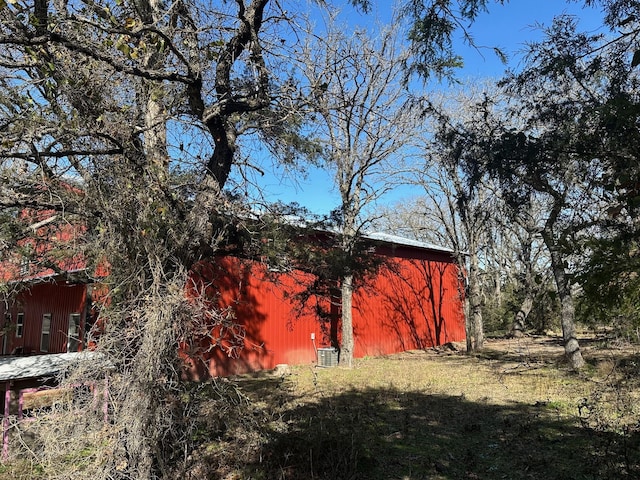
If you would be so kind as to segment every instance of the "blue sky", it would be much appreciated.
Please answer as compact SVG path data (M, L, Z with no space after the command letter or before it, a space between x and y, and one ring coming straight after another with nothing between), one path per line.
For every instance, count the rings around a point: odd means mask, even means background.
M472 25L471 30L478 45L483 45L489 47L496 46L501 48L509 57L509 67L518 68L526 42L542 39L542 32L538 25L549 26L555 16L564 13L576 16L580 20L580 24L584 29L593 30L599 29L601 25L601 15L598 10L584 7L583 2L578 1L566 2L562 0L512 0L504 5L494 5L490 7L490 12L484 14ZM488 49L477 52L463 45L458 50L464 56L465 66L460 72L460 76L498 76L504 71L505 67L495 55Z
M456 50L463 57L464 66L456 76L461 83L471 82L488 77L500 77L507 67L518 69L526 43L540 39L542 35L539 25L549 26L554 16L564 13L575 15L580 19L580 25L586 30L596 30L600 28L601 18L600 12L591 8L585 8L581 2L565 2L561 0L512 0L504 5L491 5L489 13L482 14L470 28L476 45L487 48L474 49L465 45L458 38ZM264 165L265 175L254 178L265 192L268 201L296 202L317 214L324 214L339 206L339 196L333 185L331 173L317 169L310 169L305 177L296 172L285 174L267 159ZM373 25L375 17L388 18L390 9L387 2L380 0L381 11L368 15L349 12L349 22L367 26ZM383 201L392 204L412 196L411 190L403 188L387 196ZM495 46L499 47L509 56L509 63L505 66L491 49ZM447 89L448 85L444 83L435 88Z

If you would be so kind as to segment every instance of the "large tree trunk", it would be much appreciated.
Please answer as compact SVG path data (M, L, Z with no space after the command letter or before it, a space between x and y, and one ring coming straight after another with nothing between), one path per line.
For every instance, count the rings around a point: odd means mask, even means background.
M173 333L173 305L164 303L159 294L149 305L141 346L133 361L133 367L129 377L128 393L123 399L119 419L126 431L126 455L127 469L123 468L132 479L167 478L167 467L163 463L165 452L160 443L161 439L166 433L165 428L174 427L172 415L167 410L166 405L167 385L175 384L178 380L176 374L176 343Z
M586 364L581 353L577 337L575 323L575 309L573 297L571 290L571 285L563 266L564 263L562 254L555 245L552 246L546 245L550 248L552 268L561 304L561 323L563 334L563 339L565 354L571 365L576 370L581 368ZM548 236L545 240L547 242Z
M351 181L340 180L340 188L342 196L343 228L341 243L341 247L345 255L342 267L341 290L342 309L341 322L342 326L341 331L342 335L340 349L340 364L349 368L352 368L354 349L353 316L352 308L354 284L353 262L355 240L357 235L356 221L360 206L360 195L362 180L356 182L354 188L350 189ZM349 194L351 190L353 197Z
M342 331L341 329L342 337L340 355L340 364L345 366L351 369L353 362L354 339L353 330L352 303L353 295L353 275L349 274L342 279L341 289L342 303Z
M466 301L468 302L468 306L466 318L467 352L473 352L481 350L484 345L483 321L481 307L481 295L478 274L478 260L476 252L472 252L469 256L468 289Z

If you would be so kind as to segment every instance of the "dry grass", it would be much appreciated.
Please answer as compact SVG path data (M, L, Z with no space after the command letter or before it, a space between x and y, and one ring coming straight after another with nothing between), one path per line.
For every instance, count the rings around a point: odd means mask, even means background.
M640 478L640 425L638 368L640 356L636 347L607 344L604 339L585 339L582 344L589 366L578 375L566 367L558 338L530 337L518 340L490 340L481 354L471 356L447 348L356 360L354 369L322 369L311 365L292 367L283 374L262 373L196 387L188 402L200 401L197 434L198 449L168 478L242 480L299 480L538 479L599 479ZM29 478L27 471L33 472L32 478L48 478L47 473L19 463L0 467L0 478Z
M634 399L640 389L628 374L639 354L632 348L621 350L603 349L596 341L584 341L589 367L581 375L570 371L564 363L559 339L529 337L518 340L492 340L482 354L471 356L447 349L408 352L392 356L357 360L353 369L322 369L311 366L292 367L289 375L276 377L263 374L236 379L251 400L249 416L253 421L210 441L207 452L198 457L200 467L206 458L210 478L237 479L401 479L579 479L636 478L640 476L639 414Z

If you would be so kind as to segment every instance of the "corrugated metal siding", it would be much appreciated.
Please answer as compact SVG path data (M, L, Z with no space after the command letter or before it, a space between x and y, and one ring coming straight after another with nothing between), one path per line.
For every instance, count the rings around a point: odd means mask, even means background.
M338 309L332 308L328 299L311 298L304 306L294 299L312 280L311 276L298 271L278 274L267 272L264 265L255 262L226 257L218 261L217 267L209 269L202 278L220 292L220 307L230 306L236 311L237 319L246 329L245 348L239 352L237 358L231 358L218 348L207 354L210 375L220 375L272 368L279 363L300 364L314 362L316 358L311 333L315 335L315 347L331 346L331 329L339 331L337 320ZM378 274L354 294L354 318L355 356L387 354L428 347L465 338L464 320L459 288L458 268L446 252L431 252L403 247L380 250L387 261ZM334 324L328 317L318 314L319 310L333 315Z
M238 352L236 359L219 347L203 355L209 366L208 373L214 376L231 374L272 368L281 363L295 364L310 363L316 359L311 333L315 333L316 345L326 344L328 340L323 333L321 323L315 314L318 301L326 304L314 297L303 307L294 298L311 280L310 276L298 271L284 273L270 272L261 263L230 257L217 259L217 265L196 267L197 274L193 277L201 290L203 285L210 285L214 296L219 293L218 306L223 308L230 307L234 310L238 323L244 327L245 332L244 348Z
M464 319L460 294L457 266L445 256L438 259L404 258L389 258L373 281L354 293L354 307L353 318L355 347L354 356L389 354L412 349L421 349L453 341L459 341L465 338Z
M63 353L67 351L67 338L69 317L70 313L81 313L81 333L84 322L84 307L86 299L86 287L82 285L67 285L63 283L44 283L31 286L17 295L8 310L12 315L12 322L15 327L17 313L24 312L24 329L22 338L16 338L14 329L10 332L9 354L17 348L21 347L24 354L51 353ZM51 314L50 335L48 352L40 352L43 314ZM2 310L0 319L5 317Z

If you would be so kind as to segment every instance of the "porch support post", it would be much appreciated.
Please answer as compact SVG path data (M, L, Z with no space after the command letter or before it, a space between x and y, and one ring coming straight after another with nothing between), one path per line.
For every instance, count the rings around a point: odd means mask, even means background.
M105 375L104 394L104 403L103 407L104 419L105 424L108 423L108 413L109 391L109 379L108 375Z
M3 429L3 437L2 458L3 462L7 460L9 455L9 418L11 399L11 382L7 381L5 384L5 399L4 406Z

